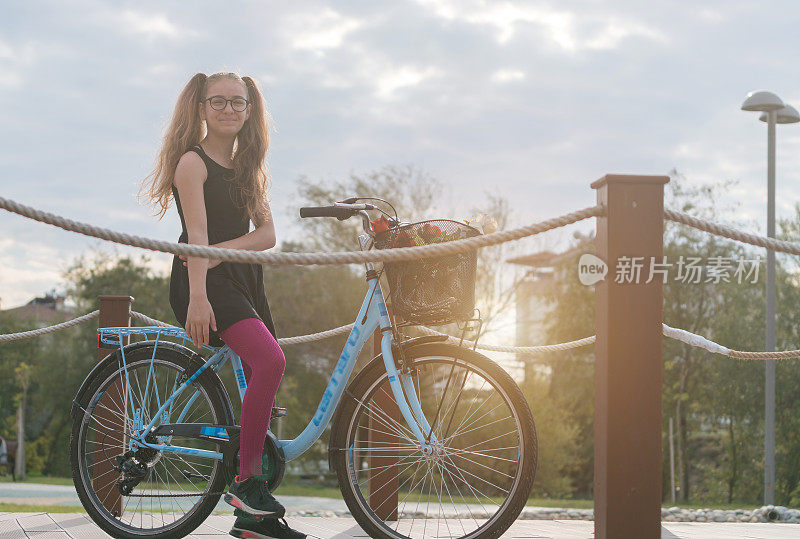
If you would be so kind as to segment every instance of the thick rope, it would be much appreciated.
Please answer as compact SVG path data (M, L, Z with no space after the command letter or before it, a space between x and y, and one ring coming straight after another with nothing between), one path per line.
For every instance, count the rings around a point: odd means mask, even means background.
M800 350L765 352L753 352L732 350L691 332L662 324L664 336L719 354L739 359L784 359L800 357ZM522 347L477 344L476 348L492 351L521 354L534 354L567 350L589 345L595 343L596 335L559 344ZM99 309L68 321L51 326L23 332L7 334L0 334L0 342L5 342L34 337L75 326L99 316ZM279 345L290 345L321 340L350 331L354 324L348 324L332 329L310 334L278 339ZM131 317L152 326L176 328L177 327L135 311L131 311ZM460 339L424 326L417 326L419 330L426 334L447 336L449 342L461 342ZM473 347L474 341L464 340L462 344Z
M550 345L528 346L529 347L511 346L487 345L478 344L476 348L492 351L522 354L535 354L545 352L551 352L560 351L577 348L595 343L595 336L588 337L573 341ZM431 335L442 335L447 336L449 342L462 342L463 345L470 347L474 345L474 341L466 340L461 341L461 339L432 329L424 326L419 326L419 329L424 333Z
M586 338L561 344L526 347L514 347L478 344L476 348L494 351L523 354L530 353L550 352L575 348L593 343L596 337L592 336ZM345 333L351 330L353 323L317 333L278 339L279 345L290 345L320 340ZM176 327L132 310L131 316L151 325L165 327ZM449 342L460 342L458 338L445 334L424 326L417 326L422 332L431 335L442 335L447 336ZM474 345L473 341L464 340L463 344L470 346Z
M730 355L731 350L701 336L685 330L673 328L665 324L662 324L663 332L664 336L680 341L695 347L702 348L713 353L725 355Z
M143 322L148 325L180 329L173 325L166 323L143 314L136 311L131 311L131 318L137 319Z
M778 240L764 236L740 231L732 227L716 224L712 222L693 217L687 214L672 210L664 209L664 217L669 220L690 226L694 228L720 236L756 246L763 247L772 250L796 255L800 255L800 244L786 241Z
M759 352L737 351L732 350L729 356L733 358L742 359L787 359L800 357L800 350L779 351L767 352Z
M325 253L297 253L263 252L219 248L199 245L167 242L122 233L75 221L0 197L0 208L45 223L85 235L118 243L151 250L181 255L237 262L279 265L320 265L374 262L393 262L461 253L530 236L604 214L604 206L590 207L555 218L511 230L497 232L459 240L430 245L380 250Z
M4 342L40 336L49 333L75 326L99 316L99 309L91 312L68 321L39 329L16 333L6 334L0 334L0 342Z
M732 358L741 359L783 359L796 358L800 357L800 350L796 350L765 352L756 352L732 350L707 339L699 335L684 330L672 328L663 323L665 336L675 339L693 346L703 348L713 353L725 355Z
M277 339L280 345L290 345L320 340L348 332L353 327L353 323L317 333ZM131 317L139 320L149 325L163 327L167 327L181 329L176 326L154 319L136 311L131 311Z

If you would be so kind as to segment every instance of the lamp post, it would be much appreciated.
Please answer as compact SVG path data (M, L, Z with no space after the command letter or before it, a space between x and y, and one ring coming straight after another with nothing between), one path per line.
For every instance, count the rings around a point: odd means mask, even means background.
M768 182L767 233L768 237L775 238L775 123L794 123L800 121L800 116L793 107L785 105L781 99L773 93L764 90L750 92L741 107L742 110L762 112L760 119L768 124L768 157L767 176ZM764 505L774 505L775 453L775 381L776 367L774 358L766 361L765 371L765 459L764 482ZM766 351L774 351L776 344L775 315L776 280L775 275L775 251L767 250L766 303Z

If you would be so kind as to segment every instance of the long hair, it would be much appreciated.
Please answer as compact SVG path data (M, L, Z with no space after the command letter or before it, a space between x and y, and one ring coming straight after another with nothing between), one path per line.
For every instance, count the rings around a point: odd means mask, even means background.
M245 86L252 111L237 136L232 162L234 171L232 179L236 187L237 199L252 221L258 226L266 217L265 206L269 184L269 177L265 159L269 145L268 116L261 92L256 82L249 76L241 77L234 73L217 73L209 76L199 73L192 77L180 94L153 170L142 182L140 197L147 197L156 208L156 214L160 220L166 212L173 197L172 188L177 164L183 154L190 148L200 143L206 134L206 128L199 115L198 105L205 96L207 86L214 81L224 78L238 80Z

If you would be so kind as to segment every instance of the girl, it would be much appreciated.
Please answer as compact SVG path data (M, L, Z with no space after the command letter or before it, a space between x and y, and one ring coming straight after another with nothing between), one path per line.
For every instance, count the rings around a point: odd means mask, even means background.
M208 76L198 72L189 82L180 95L153 172L144 192L160 207L159 217L163 217L173 197L183 226L179 242L235 249L265 250L276 246L276 236L266 193L268 181L265 164L268 141L267 115L259 88L253 79L232 73L218 73ZM196 346L208 343L220 345L220 338L242 359L247 373L248 383L241 409L240 470L224 499L236 508L237 520L230 534L236 537L261 538L306 537L278 520L286 511L271 494L262 473L262 451L276 394L285 369L285 358L278 344L264 289L262 267L256 264L235 263L191 257L183 263L183 257L174 256L170 283L170 302L176 317Z

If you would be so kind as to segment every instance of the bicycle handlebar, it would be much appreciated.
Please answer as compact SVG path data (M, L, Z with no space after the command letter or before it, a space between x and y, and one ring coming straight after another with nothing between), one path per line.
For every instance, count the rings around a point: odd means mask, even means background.
M300 218L317 217L336 217L338 220L343 221L357 215L361 217L363 230L371 237L375 236L370 224L370 217L366 210L383 210L371 204L359 203L353 203L359 198L353 197L329 206L305 207L300 208ZM393 222L398 223L396 220L389 219Z
M300 207L300 218L317 217L335 217L340 220L345 220L356 214L358 210L346 207L330 206L324 206L320 207Z

